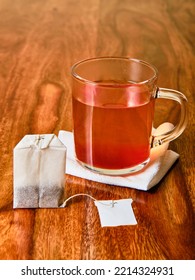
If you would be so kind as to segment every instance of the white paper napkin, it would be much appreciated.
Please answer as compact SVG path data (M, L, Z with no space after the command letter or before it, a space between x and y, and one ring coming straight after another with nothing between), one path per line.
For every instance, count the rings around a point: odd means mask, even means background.
M66 131L60 130L58 137L67 148L66 173L74 176L102 183L124 187L133 188L146 191L156 185L165 175L171 167L175 161L179 158L179 154L175 152L168 149L168 144L164 144L155 148L151 149L151 159L149 163L142 171L126 176L112 176L102 175L91 171L85 168L78 163L75 158L74 146L73 133ZM155 134L157 135L163 133L172 129L173 125L169 123L164 123L156 129Z

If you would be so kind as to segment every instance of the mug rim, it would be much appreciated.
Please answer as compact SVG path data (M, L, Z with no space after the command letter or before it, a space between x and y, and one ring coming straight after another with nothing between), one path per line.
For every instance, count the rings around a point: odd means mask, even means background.
M148 68L152 69L153 73L152 77L148 79L144 80L140 82L136 82L134 83L138 85L141 84L145 84L150 83L157 79L158 75L158 71L157 68L153 65L143 60L134 58L118 56L104 56L100 57L94 57L81 60L75 63L71 68L71 73L72 77L86 84L98 85L100 83L84 78L78 74L75 71L77 67L86 62L101 60L110 60L108 59L115 60L120 60L136 62L137 64L141 64L148 67ZM104 86L108 86L110 85L106 85ZM102 83L101 85L103 85Z

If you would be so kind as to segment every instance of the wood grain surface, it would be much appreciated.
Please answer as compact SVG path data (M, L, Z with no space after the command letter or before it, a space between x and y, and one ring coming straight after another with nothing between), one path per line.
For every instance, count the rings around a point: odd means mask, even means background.
M195 200L194 156L195 108L194 98L195 86L195 0L141 0L137 1L131 0L19 0L0 0L0 181L0 259L46 259L104 260L109 259L195 259L195 228L194 218ZM70 68L76 61L96 56L127 56L148 61L157 67L159 71L158 86L180 90L188 97L189 119L188 126L183 134L169 145L172 149L180 154L179 159L160 183L148 192L98 183L66 175L65 193L67 197L80 192L88 193L98 199L117 199L130 197L134 200L133 208L139 225L101 228L98 214L93 202L88 198L74 198L65 209L13 209L13 148L25 134L50 133L58 134L60 129L72 131L71 91ZM156 108L155 124L161 123L166 119L175 123L178 117L174 104L158 101Z

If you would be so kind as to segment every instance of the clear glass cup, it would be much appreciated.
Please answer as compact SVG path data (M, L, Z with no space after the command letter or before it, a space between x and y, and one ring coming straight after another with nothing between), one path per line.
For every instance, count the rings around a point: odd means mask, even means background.
M72 68L73 85L72 92L73 116L73 129L75 148L75 155L80 164L93 171L109 175L118 175L129 174L142 169L150 161L150 152L151 148L173 140L179 136L185 129L187 122L187 98L180 92L175 90L162 88L157 87L157 81L158 73L155 67L144 61L122 57L103 57L89 59L76 63ZM181 109L180 118L178 122L172 130L162 135L152 135L152 129L154 117L155 101L158 98L164 98L173 100L179 103Z

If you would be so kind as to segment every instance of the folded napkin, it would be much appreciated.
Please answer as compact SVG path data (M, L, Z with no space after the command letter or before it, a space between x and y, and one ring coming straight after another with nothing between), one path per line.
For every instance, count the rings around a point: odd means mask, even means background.
M66 131L60 130L58 137L61 141L67 148L66 173L78 177L83 178L94 181L111 185L117 185L117 186L133 188L146 191L156 185L165 175L174 163L179 157L177 153L168 149L168 144L164 144L155 148L151 149L150 161L145 168L138 172L127 176L114 176L102 175L89 170L85 168L76 161L75 157L74 146L73 133ZM155 135L161 134L171 130L173 127L173 125L169 123L164 123L158 127L155 131Z

